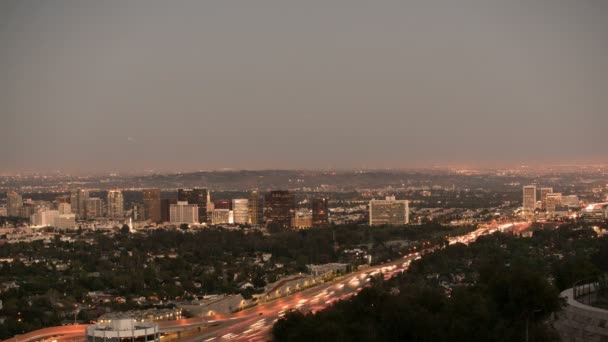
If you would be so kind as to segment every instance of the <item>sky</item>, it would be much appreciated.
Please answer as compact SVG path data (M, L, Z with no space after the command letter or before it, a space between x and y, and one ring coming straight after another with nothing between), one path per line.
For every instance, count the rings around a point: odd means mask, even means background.
M608 1L600 0L459 0L412 0L202 1L110 0L106 1L8 0L0 1L0 172L65 170L75 172L112 171L301 168L400 168L447 163L558 163L607 161L608 91Z

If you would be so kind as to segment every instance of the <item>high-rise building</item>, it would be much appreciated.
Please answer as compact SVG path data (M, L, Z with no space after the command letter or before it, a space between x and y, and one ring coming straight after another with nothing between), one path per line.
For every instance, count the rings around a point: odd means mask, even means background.
M103 216L103 202L101 198L95 197L89 197L84 203L85 214L84 216L86 219L91 220Z
M560 193L549 193L546 195L545 202L546 200L545 207L546 211L551 212L555 212L557 207L561 206L562 204L562 194Z
M228 209L214 209L212 213L211 222L214 225L225 224L229 224L230 222L230 210Z
M61 202L63 203L59 203L57 208L59 212L60 215L72 214L71 206L69 203L65 203Z
M249 219L249 203L248 199L232 199L232 207L234 218L234 224L247 224Z
M329 225L329 219L328 198L314 198L312 202L312 227L324 227Z
M30 222L33 226L42 227L55 227L56 221L59 216L59 211L55 210L42 210L37 212L30 217Z
M170 222L179 224L184 223L190 224L199 223L199 211L200 207L196 204L190 204L186 201L177 201L177 204L170 204Z
M143 191L144 213L145 211L144 217L149 220L156 223L161 223L161 208L160 189L145 189Z
M369 202L369 225L402 225L409 224L409 201L405 200L397 200L392 197L387 197L387 200L373 200Z
M23 204L19 209L19 216L23 218L30 218L32 215L41 210L49 210L50 208L44 204L42 203L36 203L32 201L28 201L23 203Z
M72 190L70 197L70 203L73 211L77 216L77 218L84 219L86 216L86 202L89 198L89 190L84 190L78 189L80 190Z
M23 205L23 201L22 197L19 193L12 191L7 193L7 215L10 216L20 216L21 212L20 213L21 208Z
M58 206L61 203L66 203L71 204L70 195L60 195L62 196L57 196L54 201Z
M540 188L540 194L541 204L543 209L546 209L546 202L547 194L552 193L553 193L553 188L551 187L542 187L544 188Z
M523 187L523 207L524 211L527 211L532 212L535 210L536 206L536 186L534 185L528 185Z
M301 229L305 229L313 227L313 216L312 216L310 211L306 211L308 212L296 212L293 217L292 220L292 227L294 228Z
M295 211L295 206L294 195L287 191L278 190L269 192L265 195L264 204L265 210L264 214L267 225L276 224L283 228L291 228L291 220Z
M108 217L116 219L120 219L124 218L124 200L123 195L121 190L110 190L107 195Z
M207 217L208 219L211 217L212 213L213 210L215 209L214 204L211 200L211 197L209 189L207 192L206 209L207 213Z
M169 222L170 220L170 206L173 204L177 204L177 200L175 199L161 199L161 222Z
M198 218L200 223L207 222L207 211L206 207L208 190L205 188L193 188L189 189L178 189L178 201L186 201L190 204L196 204L198 208Z
M60 229L72 229L76 228L76 225L75 214L65 214L61 215L61 213L55 220L55 227L59 228Z
M263 224L263 209L262 202L258 191L253 190L251 194L249 202L249 224L256 225Z
M214 209L223 209L232 210L232 201L228 199L219 199L214 202Z
M574 208L576 208L580 206L580 201L578 197L579 196L573 195L562 196L562 204L566 206L571 209Z

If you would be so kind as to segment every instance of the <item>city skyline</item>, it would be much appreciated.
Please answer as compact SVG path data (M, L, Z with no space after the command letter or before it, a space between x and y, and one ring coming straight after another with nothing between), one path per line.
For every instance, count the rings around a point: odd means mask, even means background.
M606 98L608 70L606 39L608 3L589 1L542 1L536 4L468 0L458 4L446 1L373 2L309 2L297 5L271 1L248 4L139 1L98 3L7 1L0 4L0 42L5 52L0 57L0 70L5 75L0 82L0 154L5 162L0 173L63 171L83 173L105 171L127 172L232 169L410 168L456 163L476 165L607 162L601 138L608 121Z

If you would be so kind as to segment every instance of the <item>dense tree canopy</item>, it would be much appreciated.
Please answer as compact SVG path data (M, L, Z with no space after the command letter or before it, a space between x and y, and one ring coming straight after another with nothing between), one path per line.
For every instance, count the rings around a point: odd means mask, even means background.
M572 285L574 281L597 274L604 263L602 256L608 249L608 238L596 239L594 231L565 226L559 229L540 231L530 238L523 238L505 234L497 234L482 237L469 246L457 244L424 256L421 260L413 262L408 272L384 282L380 281L351 299L339 302L328 309L314 313L290 312L273 326L273 336L276 341L532 341L559 340L548 322L551 314L560 309L562 302L559 298L559 291Z

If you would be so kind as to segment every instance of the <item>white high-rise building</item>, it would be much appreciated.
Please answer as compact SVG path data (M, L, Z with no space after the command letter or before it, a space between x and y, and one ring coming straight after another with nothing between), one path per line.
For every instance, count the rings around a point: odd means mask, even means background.
M30 221L31 225L38 227L55 227L56 221L60 214L58 210L41 210L30 216Z
M213 226L214 225L225 224L229 224L230 222L230 212L232 212L228 209L214 209L211 217Z
M170 223L185 223L190 224L199 223L199 210L197 204L190 204L186 201L178 201L177 204L171 204L169 212L170 216Z
M536 208L536 186L534 185L528 185L523 187L523 207L524 211L534 212Z
M234 218L234 224L244 224L248 223L249 219L249 203L248 199L232 199L232 207Z
M60 214L55 220L55 227L59 228L60 229L72 229L76 228L76 215L74 214Z
M395 200L394 197L387 197L387 200L373 200L369 202L369 225L402 225L409 224L409 201L405 200Z

